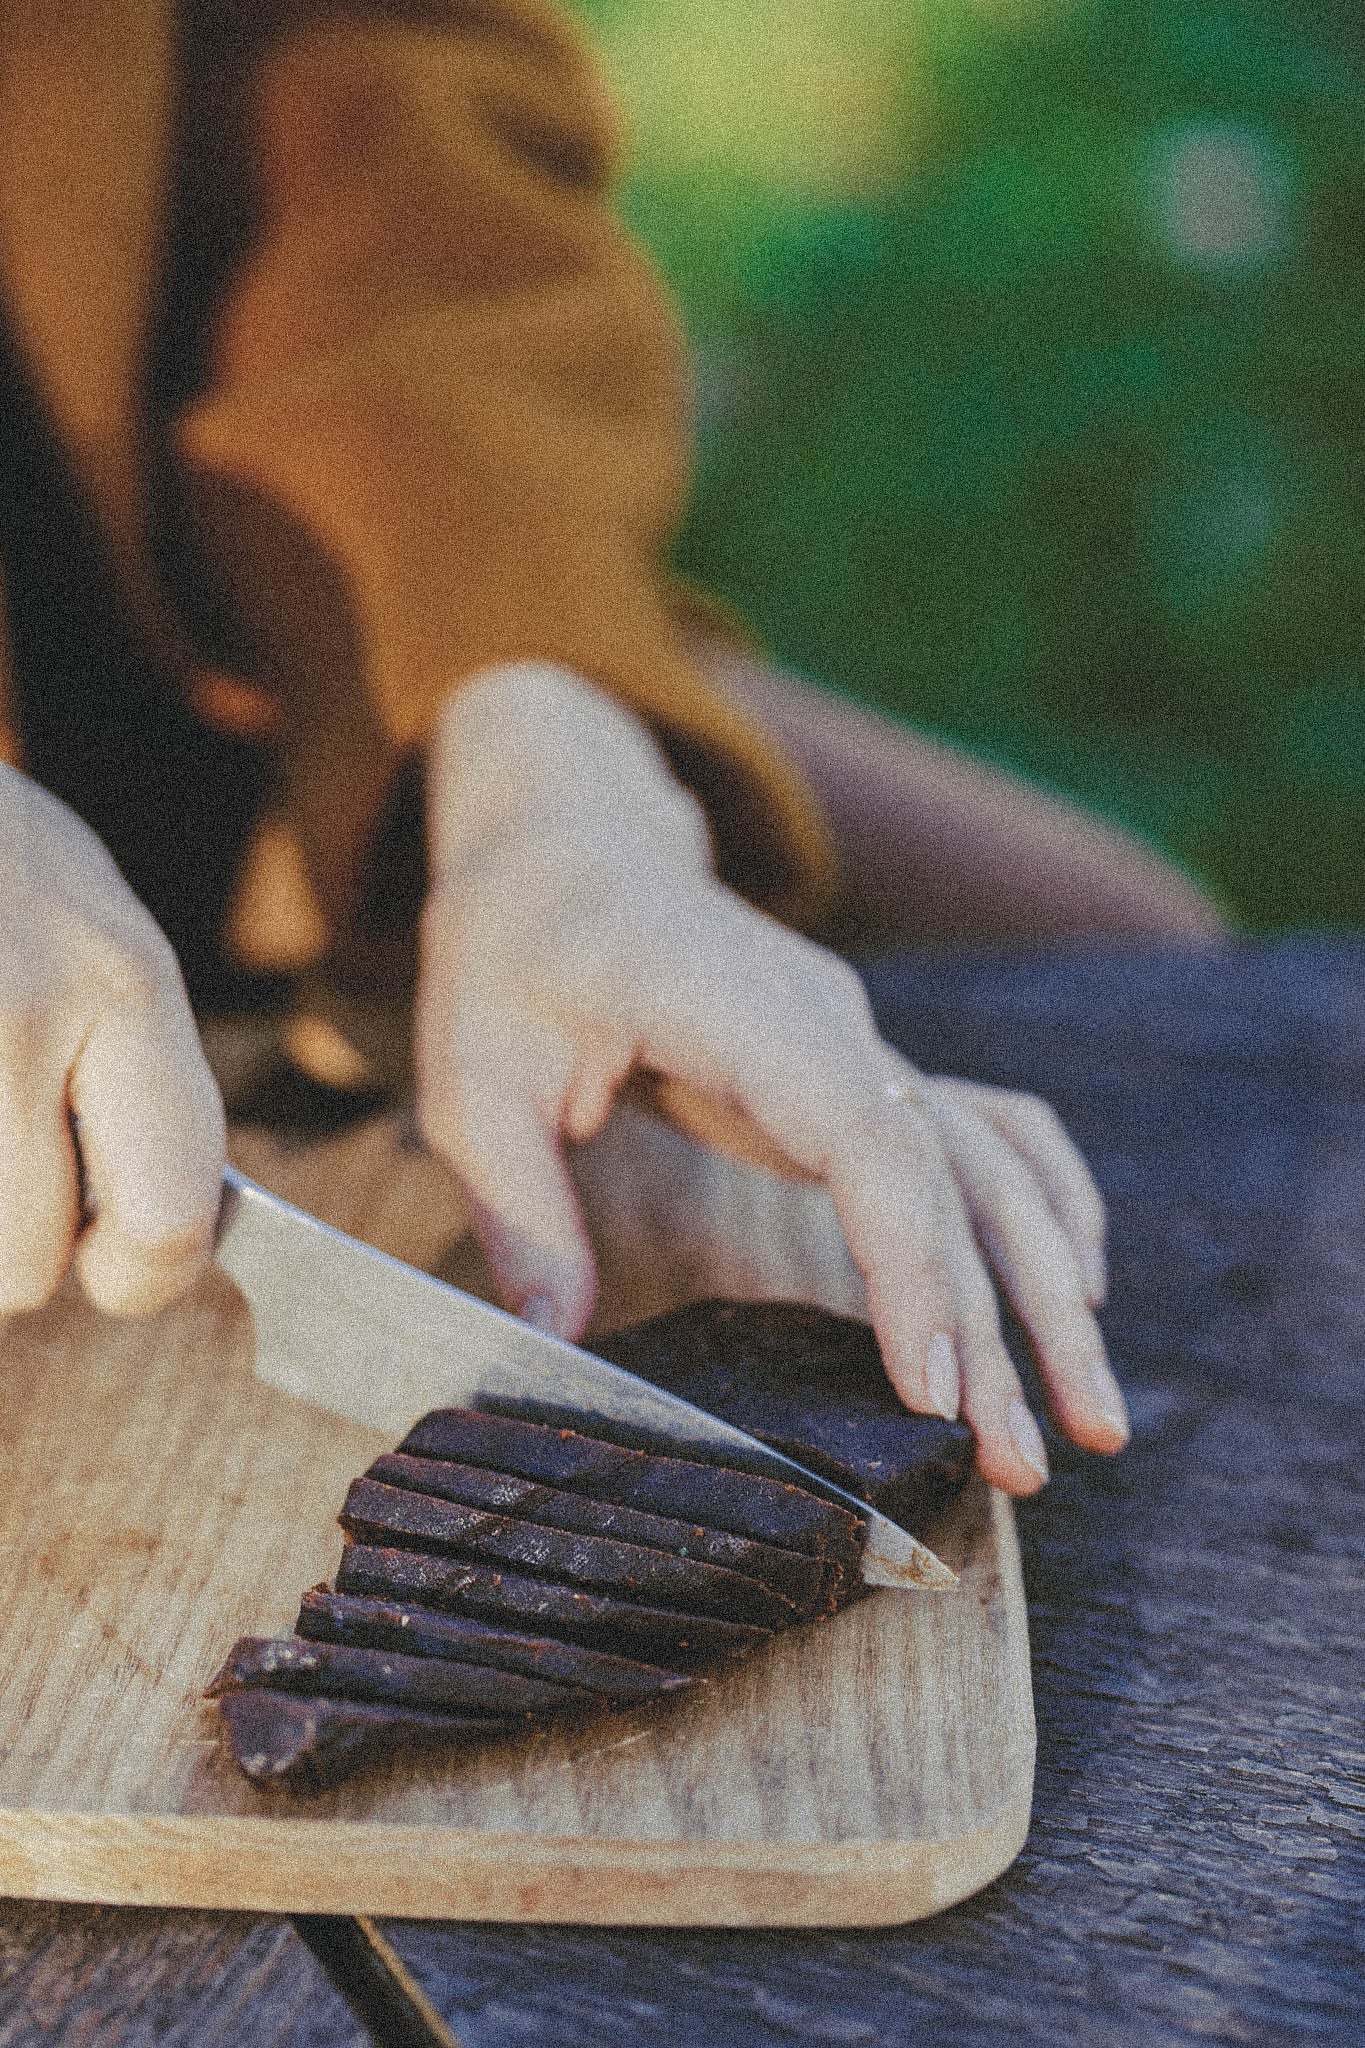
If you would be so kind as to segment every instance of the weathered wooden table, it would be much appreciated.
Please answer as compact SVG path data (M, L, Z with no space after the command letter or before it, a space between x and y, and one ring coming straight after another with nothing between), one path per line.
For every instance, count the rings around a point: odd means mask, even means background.
M1090 947L1035 958L902 962L871 977L887 1031L925 1065L1038 1088L1055 1100L1095 1164L1113 1211L1114 1272L1107 1330L1136 1415L1135 1445L1112 1466L1054 1451L1054 1483L1020 1515L1031 1608L1040 1745L1034 1831L1019 1863L983 1895L904 1932L768 1935L405 1924L383 1931L465 2048L779 2047L783 2043L1076 2043L1078 2048L1355 2042L1365 2007L1365 1519L1361 1515L1365 1309L1365 941L1303 939L1216 955ZM288 1922L11 1904L0 1909L0 2045L57 2042L339 2048L368 2038ZM373 2032L383 2042L440 2038L392 2009Z

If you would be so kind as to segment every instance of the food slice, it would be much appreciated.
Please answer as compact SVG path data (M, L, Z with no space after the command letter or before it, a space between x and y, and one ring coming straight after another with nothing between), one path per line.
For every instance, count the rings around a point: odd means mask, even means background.
M340 1518L343 1529L360 1542L512 1567L525 1575L609 1593L646 1605L758 1624L773 1629L801 1619L793 1603L756 1580L706 1562L601 1537L561 1531L360 1478L351 1484Z
M464 1409L440 1409L426 1415L399 1446L403 1453L478 1466L542 1482L558 1489L686 1521L833 1561L853 1575L862 1550L866 1527L855 1514L795 1485L725 1466L626 1448L574 1430Z
M755 1579L794 1605L799 1612L813 1614L835 1606L844 1575L841 1567L828 1560L705 1526L557 1489L532 1480L448 1460L393 1453L376 1458L364 1475L367 1479L566 1531L609 1538L707 1562Z
M521 1634L493 1626L474 1618L379 1598L330 1592L322 1588L305 1593L296 1627L299 1637L477 1664L499 1670L554 1681L590 1694L611 1706L634 1705L675 1693L696 1682L692 1675L541 1636Z
M322 1791L362 1767L410 1749L455 1746L488 1740L490 1735L513 1730L518 1724L485 1716L462 1717L321 1698L299 1698L262 1688L227 1693L218 1702L233 1759L254 1784L310 1793Z
M481 1665L426 1658L382 1649L295 1640L249 1637L240 1639L206 1690L209 1697L255 1688L460 1715L484 1714L503 1721L532 1719L590 1709L594 1698L567 1685Z
M500 1622L679 1671L692 1671L716 1660L750 1651L769 1639L772 1632L758 1625L661 1610L459 1560L353 1542L346 1545L337 1574L337 1591L365 1594Z

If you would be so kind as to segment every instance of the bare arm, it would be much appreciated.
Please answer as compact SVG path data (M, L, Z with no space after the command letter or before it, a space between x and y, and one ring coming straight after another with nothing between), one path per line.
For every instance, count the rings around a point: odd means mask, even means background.
M786 744L824 804L842 857L846 885L829 927L819 935L845 953L864 953L906 944L959 940L1035 939L1100 932L1161 935L1210 942L1226 936L1227 927L1215 904L1195 882L1140 841L1073 805L884 717L835 697L711 638L692 646L712 678Z

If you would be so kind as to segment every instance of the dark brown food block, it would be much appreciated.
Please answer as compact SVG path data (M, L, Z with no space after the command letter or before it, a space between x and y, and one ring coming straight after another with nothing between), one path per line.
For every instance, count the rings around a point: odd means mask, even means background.
M319 1792L362 1767L408 1749L462 1745L523 1728L525 1724L427 1713L394 1706L367 1705L321 1698L300 1698L264 1689L230 1692L219 1701L233 1757L248 1778L261 1787L278 1786L301 1792Z
M828 1561L770 1544L546 1486L531 1480L446 1460L395 1453L381 1456L370 1465L365 1478L557 1529L609 1538L711 1563L756 1579L793 1604L802 1615L831 1610L837 1603L842 1570Z
M598 1355L722 1417L838 1484L917 1533L961 1491L974 1465L973 1435L964 1423L912 1414L903 1407L886 1377L875 1335L868 1324L800 1303L699 1302L593 1341Z
M351 1484L340 1518L342 1527L361 1542L413 1549L512 1567L529 1576L585 1587L648 1606L780 1628L799 1619L793 1605L756 1581L706 1563L611 1540L547 1528L361 1478Z
M375 1598L334 1593L319 1589L305 1594L296 1626L300 1637L480 1665L582 1689L614 1705L636 1704L682 1690L697 1682L691 1676L568 1643L501 1630L473 1618Z
M442 1409L424 1416L399 1446L404 1453L454 1461L541 1481L554 1487L716 1529L835 1561L854 1579L866 1531L856 1515L794 1485L716 1465L627 1449L571 1430L468 1410Z
M570 1687L485 1666L432 1659L383 1650L297 1640L247 1637L239 1640L205 1692L210 1698L251 1687L352 1701L403 1706L431 1712L521 1720L592 1710L593 1698Z
M715 1660L757 1648L771 1633L757 1626L657 1610L482 1566L405 1550L347 1543L337 1574L338 1592L369 1595L487 1618L515 1630L550 1635L678 1671L691 1671Z

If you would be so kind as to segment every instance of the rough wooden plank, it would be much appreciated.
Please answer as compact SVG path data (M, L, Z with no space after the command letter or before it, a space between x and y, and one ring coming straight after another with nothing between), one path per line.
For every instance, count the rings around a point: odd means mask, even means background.
M1034 1823L1023 1857L988 1892L914 1928L869 1934L728 1934L390 1926L390 1934L470 2048L790 2047L802 2041L904 2048L947 2037L959 2048L1209 2048L1354 2043L1365 2006L1365 1731L1360 1713L1365 1571L1360 1390L1365 1342L1365 945L1302 940L1214 955L1112 946L1029 959L932 960L878 970L873 985L890 1034L925 1065L1049 1092L1096 1163L1113 1215L1114 1278L1106 1329L1136 1412L1135 1447L1115 1465L1087 1462L1052 1445L1055 1481L1020 1517L1031 1606L1040 1748Z
M44 2048L56 2043L91 2048L301 2048L369 2048L366 2035L286 1920L176 1911L139 1911L7 1901L0 1905L0 2048Z

